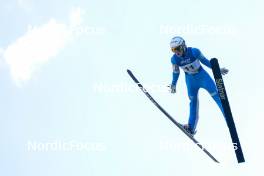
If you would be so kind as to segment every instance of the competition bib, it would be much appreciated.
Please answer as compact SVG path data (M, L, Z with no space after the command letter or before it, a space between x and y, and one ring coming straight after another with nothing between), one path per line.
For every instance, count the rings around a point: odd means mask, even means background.
M199 61L197 58L195 61L189 64L182 66L181 67L184 71L185 72L191 74L193 74L198 73L200 66L201 66Z

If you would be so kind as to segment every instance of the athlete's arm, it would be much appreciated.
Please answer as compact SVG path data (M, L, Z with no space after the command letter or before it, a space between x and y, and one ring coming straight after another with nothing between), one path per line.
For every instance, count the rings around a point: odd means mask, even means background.
M198 59L200 60L200 62L210 68L212 68L209 60L202 54L200 50L196 48L192 48L193 55Z
M175 85L175 87L178 80L180 74L180 70L178 65L174 64L172 64L172 70L173 68L172 77L173 77L171 85Z
M193 48L193 52L194 56L200 60L200 62L210 68L212 68L211 65L210 61L206 58L204 56L200 51L199 49ZM225 68L221 68L220 70L222 75L224 75L228 73L229 71L229 70Z

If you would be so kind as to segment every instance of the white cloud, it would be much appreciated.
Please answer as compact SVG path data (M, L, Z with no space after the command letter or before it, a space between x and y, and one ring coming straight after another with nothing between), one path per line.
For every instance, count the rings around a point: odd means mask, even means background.
M34 72L39 69L41 65L47 62L51 59L58 54L59 50L63 48L69 37L66 25L57 23L55 20L50 20L48 23L38 27L34 27L28 31L25 35L19 38L5 50L4 55L6 62L10 67L11 74L14 80L17 84L21 84L21 82L29 80Z
M70 14L70 25L73 27L77 26L82 24L83 20L82 16L84 13L84 11L79 7L77 8L73 8L73 9Z
M2 48L0 48L0 69L1 69L3 65L4 59L3 54L4 56L4 49Z
M57 56L58 54L70 40L73 36L73 35L69 27L76 24L80 24L81 20L81 11L79 7L76 11L75 8L71 13L70 26L65 24L59 23L54 19L52 19L47 23L40 26L30 27L28 31L24 35L20 37L13 43L9 45L3 53L5 61L9 66L12 77L18 87L23 83L31 79L34 73L40 69L42 65L46 63Z

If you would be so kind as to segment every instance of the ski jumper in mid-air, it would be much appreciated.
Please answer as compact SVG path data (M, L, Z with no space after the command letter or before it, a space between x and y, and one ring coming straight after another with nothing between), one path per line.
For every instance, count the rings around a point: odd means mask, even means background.
M177 36L177 37L172 38L170 43L171 51L175 54L171 57L171 61L173 70L173 77L172 82L170 85L170 89L171 93L176 93L176 87L177 81L179 77L180 71L180 67L185 73L185 79L187 87L189 99L190 99L190 108L188 124L183 125L184 129L193 135L196 133L196 128L199 117L199 107L198 92L200 88L206 89L215 101L222 112L224 114L221 102L218 93L215 83L209 75L203 68L201 64L205 65L211 69L211 65L208 59L205 58L199 49L186 46L185 41L182 37ZM228 73L228 70L224 68L221 68L221 74L224 75Z

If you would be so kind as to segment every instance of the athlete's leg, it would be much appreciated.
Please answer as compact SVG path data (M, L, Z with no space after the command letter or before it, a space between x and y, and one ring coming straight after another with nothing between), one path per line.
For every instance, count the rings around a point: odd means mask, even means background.
M223 110L221 101L215 84L211 77L210 76L207 72L203 70L202 76L203 78L201 82L200 81L201 85L200 86L208 91L209 93L216 103L224 116L225 118L224 112Z
M212 97L217 104L221 111L224 116L225 117L222 105L220 98L216 89L216 93L211 94Z
M186 75L186 82L188 93L188 94L190 101L190 108L188 124L191 131L194 132L196 128L198 120L199 120L199 106L198 93L199 87L195 84L197 84L197 82L193 77L192 75Z

